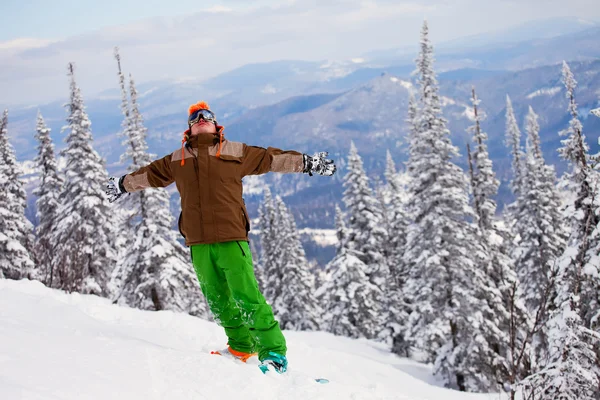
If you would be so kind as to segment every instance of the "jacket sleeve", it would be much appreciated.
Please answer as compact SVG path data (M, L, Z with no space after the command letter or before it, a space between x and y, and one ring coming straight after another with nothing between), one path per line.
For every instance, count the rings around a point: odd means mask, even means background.
M132 173L125 175L123 181L123 185L126 191L131 193L151 187L155 188L160 187L165 187L169 185L174 181L171 170L171 156L170 154L160 159L155 161L148 165L143 167Z
M302 173L304 168L303 154L296 151L284 151L273 147L265 148L244 145L244 152L242 166L243 176L264 174L269 172L290 173Z

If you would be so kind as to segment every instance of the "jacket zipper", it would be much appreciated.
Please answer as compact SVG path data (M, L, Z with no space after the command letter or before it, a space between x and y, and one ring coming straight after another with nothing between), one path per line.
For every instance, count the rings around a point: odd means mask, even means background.
M238 242L240 241L236 241L236 242L242 253L243 257L246 257L246 255L240 243Z
M200 180L199 163L197 157L198 157L200 153L200 149L198 146L197 151L197 155L193 156L195 173L197 178L199 187L200 187ZM199 195L198 199L198 203L200 212L200 224L199 224L201 232L201 237L204 238L204 228L202 210L202 208L201 199ZM191 152L193 155L193 150Z

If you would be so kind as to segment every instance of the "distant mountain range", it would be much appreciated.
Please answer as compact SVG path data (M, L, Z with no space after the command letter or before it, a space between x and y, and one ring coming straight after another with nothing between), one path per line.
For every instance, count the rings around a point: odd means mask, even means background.
M468 68L503 70L503 69L516 70L557 63L563 60L578 61L597 59L600 46L597 39L600 32L600 25L597 21L583 20L579 18L553 18L544 20L530 22L500 31L477 35L441 43L436 46L436 64L439 71ZM374 51L364 57L372 62L387 65L400 65L412 62L418 49L416 46Z

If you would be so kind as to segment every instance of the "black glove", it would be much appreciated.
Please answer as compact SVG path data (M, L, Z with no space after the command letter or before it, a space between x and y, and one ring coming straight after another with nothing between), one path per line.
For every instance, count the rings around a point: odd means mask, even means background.
M328 152L319 152L311 156L304 154L303 156L304 164L304 168L303 172L308 173L311 177L315 173L326 176L330 176L334 174L336 170L336 167L333 160L327 159L325 158L328 156Z
M123 185L123 180L125 175L117 179L118 178L110 177L106 188L106 194L110 203L113 203L125 193L127 193Z

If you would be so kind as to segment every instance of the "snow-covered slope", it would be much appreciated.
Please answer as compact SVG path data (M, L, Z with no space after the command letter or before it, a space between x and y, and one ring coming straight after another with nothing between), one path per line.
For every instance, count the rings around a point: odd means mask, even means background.
M8 400L77 399L177 400L278 399L294 400L317 399L396 399L493 400L505 398L496 394L466 394L437 387L428 367L390 354L383 345L367 341L342 338L319 332L287 332L290 365L289 374L282 376L263 375L251 359L247 365L209 354L210 350L224 347L225 337L218 325L189 316L168 312L148 312L116 306L99 297L65 293L47 288L38 282L0 280L0 398ZM332 382L324 385L313 382L312 377L327 377Z

